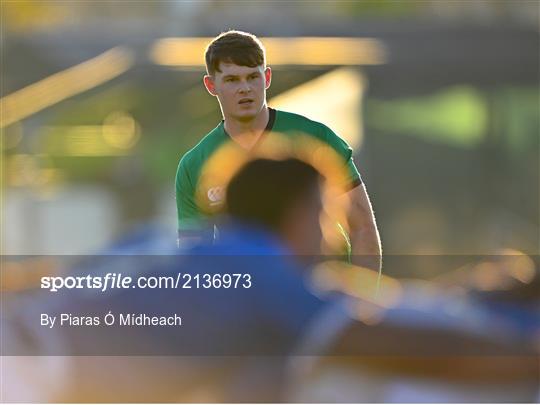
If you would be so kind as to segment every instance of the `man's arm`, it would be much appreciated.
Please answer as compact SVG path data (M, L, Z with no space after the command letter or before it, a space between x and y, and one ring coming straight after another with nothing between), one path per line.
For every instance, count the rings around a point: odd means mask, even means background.
M341 138L328 127L323 125L324 132L326 141L331 147L342 158L345 163L345 167L344 171L345 179L341 183L353 188L339 198L346 200L342 201L345 207L349 206L347 218L349 227L348 234L351 244L352 263L364 267L380 272L382 263L382 250L379 235L370 201L365 186L362 181L360 174L354 162L352 148Z
M179 247L195 243L199 241L203 238L202 220L200 212L195 201L195 191L193 183L188 173L186 166L185 155L179 164L176 175L176 198L178 223L177 230L177 244Z
M364 184L363 183L348 192L340 198L345 198L349 200L348 222L349 228L349 236L351 241L352 253L352 263L356 265L364 267L380 272L382 264L382 250L380 238L371 204Z

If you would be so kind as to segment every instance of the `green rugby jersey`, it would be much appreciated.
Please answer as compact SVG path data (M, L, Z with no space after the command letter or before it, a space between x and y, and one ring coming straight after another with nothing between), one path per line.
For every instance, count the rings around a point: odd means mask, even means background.
M332 162L327 165L338 171L341 184L349 190L363 183L352 157L352 150L348 144L325 125L297 114L271 109L268 125L255 146L249 151L244 149L230 138L225 129L223 121L182 157L177 168L176 179L176 197L178 220L178 236L199 235L203 229L209 230L208 225L212 225L211 217L220 211L223 206L228 173L232 173L248 159L263 156L268 157L268 150L272 156L297 157L315 166L322 161L328 160Z

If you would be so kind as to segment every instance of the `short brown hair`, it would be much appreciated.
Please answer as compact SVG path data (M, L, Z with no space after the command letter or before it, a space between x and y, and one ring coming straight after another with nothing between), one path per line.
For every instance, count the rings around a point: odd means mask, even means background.
M232 30L219 34L207 47L205 57L207 71L209 75L213 75L216 71L220 72L219 67L220 62L233 63L240 66L257 67L255 66L265 65L265 51L264 47L258 38L252 34L240 31Z

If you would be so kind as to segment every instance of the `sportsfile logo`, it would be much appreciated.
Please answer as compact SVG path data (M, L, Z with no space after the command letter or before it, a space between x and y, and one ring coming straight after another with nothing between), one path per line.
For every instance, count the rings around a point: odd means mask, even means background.
M218 205L223 203L224 195L224 187L222 186L217 186L209 189L207 193L208 198L210 202L210 205L213 206Z

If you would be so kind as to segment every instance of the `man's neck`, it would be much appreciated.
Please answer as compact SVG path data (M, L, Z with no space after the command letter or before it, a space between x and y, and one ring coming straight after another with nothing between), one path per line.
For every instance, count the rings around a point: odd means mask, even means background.
M269 110L267 105L265 104L262 109L252 120L246 121L242 121L229 117L224 117L224 126L226 131L232 139L236 141L243 146L249 146L249 144L255 143L266 127L269 120Z

